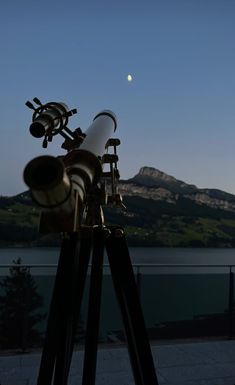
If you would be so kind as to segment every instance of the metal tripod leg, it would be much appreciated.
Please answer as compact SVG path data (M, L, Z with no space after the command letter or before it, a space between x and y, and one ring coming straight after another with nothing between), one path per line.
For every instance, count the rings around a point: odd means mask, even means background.
M124 325L127 341L131 364L136 385L158 385L158 383L151 351L142 311L138 295L138 292L130 258L128 248L123 229L119 228L111 228L111 236L107 238L106 247L115 290L118 302L120 307Z
M103 226L97 226L93 228L93 246L92 265L90 281L90 287L88 308L87 331L85 347L84 365L83 372L83 378L82 385L94 385L95 383L96 372L97 352L99 329L100 312L101 302L102 281L103 267L103 260L105 240L105 231Z
M73 264L71 259L70 283L68 285L68 292L63 314L63 325L62 329L63 333L60 334L59 339L60 337L59 350L57 355L54 379L54 385L66 385L67 383L72 356L74 346L76 331L78 323L85 284L90 256L91 246L91 231L87 228L81 228L80 233L80 239L78 242L78 247L81 246L77 253L75 253L75 258Z
M68 239L63 239L61 250L50 310L49 314L46 334L37 384L40 385L51 385L53 377L55 365L56 364L54 380L54 384L66 385L72 354L74 340L76 319L80 313L81 301L83 294L85 281L89 259L90 249L87 242L79 243L77 234L71 234ZM63 305L69 303L69 317L67 318L66 310ZM75 307L74 295L78 295L78 299Z

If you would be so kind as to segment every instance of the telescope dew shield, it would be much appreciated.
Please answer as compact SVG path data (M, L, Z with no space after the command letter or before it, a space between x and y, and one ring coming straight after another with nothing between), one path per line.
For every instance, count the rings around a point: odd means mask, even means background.
M93 122L86 132L85 131L86 136L83 142L80 147L81 150L86 150L97 156L102 157L105 151L107 142L112 136L115 131L117 126L117 122L115 114L109 110L104 110L95 116Z

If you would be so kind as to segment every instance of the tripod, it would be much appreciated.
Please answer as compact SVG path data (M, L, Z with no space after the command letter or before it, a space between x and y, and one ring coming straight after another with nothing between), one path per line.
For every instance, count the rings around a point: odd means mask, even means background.
M103 257L105 247L108 256L115 292L121 311L133 374L136 385L158 385L157 379L139 298L124 231L119 227L106 227L102 225L92 227L82 226L78 232L69 234L62 242L61 250L52 298L37 385L51 385L53 380L53 385L67 385L78 319L80 312L90 255L92 253L89 300L82 385L95 385L95 380L101 298Z

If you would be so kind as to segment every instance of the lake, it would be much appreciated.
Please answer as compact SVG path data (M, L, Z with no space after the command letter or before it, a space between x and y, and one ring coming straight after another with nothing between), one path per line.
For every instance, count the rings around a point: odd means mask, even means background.
M175 335L185 336L185 330L193 329L189 334L199 330L195 325L195 321L204 334L227 334L229 330L229 297L231 292L230 269L224 266L234 265L233 273L235 270L235 249L167 248L129 248L132 261L134 265L148 265L140 268L134 266L134 271L138 276L137 280L140 297L147 327L154 339L166 334L169 336L171 332ZM122 339L121 335L122 325L120 314L116 301L109 269L104 268L105 275L103 281L103 293L101 319L101 341L108 341L113 339ZM57 264L59 255L59 248L1 248L0 253L0 265L11 264L14 259L21 258L22 263L29 265L48 264ZM45 309L48 310L53 287L56 268L45 268L31 267L31 272L35 279L39 292L43 296ZM86 319L86 306L89 290L86 284L84 304L82 310L82 323ZM181 264L194 265L208 264L210 267L182 267ZM7 274L8 270L2 266L0 273L2 277ZM187 322L183 332L179 329L184 325L181 321ZM162 268L161 264L168 265Z
M156 248L144 248L140 247L138 248L129 248L130 254L133 264L204 264L215 265L235 265L235 248ZM23 264L57 264L59 255L59 248L47 248L43 247L41 248L0 248L0 264L10 264L14 260L21 258Z

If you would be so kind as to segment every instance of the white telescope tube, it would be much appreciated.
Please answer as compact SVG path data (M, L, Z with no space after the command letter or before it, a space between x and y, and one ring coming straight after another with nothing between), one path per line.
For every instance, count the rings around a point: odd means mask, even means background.
M102 157L105 151L107 140L111 138L116 129L117 123L116 116L112 111L108 110L104 110L97 114L93 121L93 122L86 132L85 131L86 136L83 142L79 148L80 150L84 150L88 151L97 156Z

